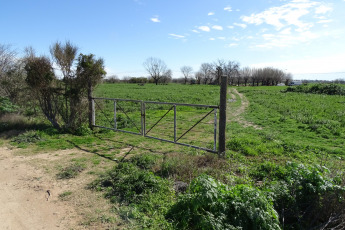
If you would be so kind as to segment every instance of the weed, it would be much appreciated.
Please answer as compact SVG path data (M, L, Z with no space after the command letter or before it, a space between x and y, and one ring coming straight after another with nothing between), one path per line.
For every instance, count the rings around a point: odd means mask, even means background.
M58 179L67 179L74 178L81 172L85 169L85 164L75 163L71 165L61 169L59 173L56 175Z
M167 215L168 219L172 220L178 229L266 229L280 229L278 219L278 215L270 201L263 192L249 186L243 185L235 186L230 188L223 184L206 175L202 175L192 181L188 193L180 196L178 201L169 211Z
M64 200L62 201L68 200L69 196L73 194L72 193L71 191L66 191L60 194L59 195L59 199Z

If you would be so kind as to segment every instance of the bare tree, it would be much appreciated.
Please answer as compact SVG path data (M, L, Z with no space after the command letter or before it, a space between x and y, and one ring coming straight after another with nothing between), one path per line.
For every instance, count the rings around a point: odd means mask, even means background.
M0 44L0 78L8 71L11 69L15 60L16 52L13 50L12 50L10 45L4 45Z
M25 72L23 63L21 59L16 59L16 52L10 48L12 47L8 45L0 45L0 96L5 96L9 98L12 102L18 103L21 97L25 95L25 90L26 86L25 79Z
M160 79L162 84L167 84L171 82L172 80L172 71L169 69L162 75L161 79Z
M231 85L233 84L235 79L234 79L239 70L240 64L238 62L234 61L228 61L224 66L224 71L223 69L225 75L227 76L229 80L229 84Z
M222 75L224 74L225 70L225 66L226 62L223 60L218 59L217 61L213 63L213 70L214 80L215 84L220 84L220 80Z
M203 73L202 73L199 71L195 73L195 79L197 84L201 84L201 82L203 78Z
M154 81L157 86L160 79L167 71L167 67L164 61L160 59L152 57L151 57L147 59L143 64L146 70L150 75L150 76Z
M191 76L193 71L193 68L189 66L182 66L180 69L182 73L184 76L184 84L186 84L188 80Z
M200 71L203 75L203 83L205 84L210 83L210 81L212 77L212 64L208 63L202 63L200 67L199 73Z
M241 75L243 80L244 85L246 86L250 79L251 79L252 75L252 69L249 67L245 67L241 69L240 72Z

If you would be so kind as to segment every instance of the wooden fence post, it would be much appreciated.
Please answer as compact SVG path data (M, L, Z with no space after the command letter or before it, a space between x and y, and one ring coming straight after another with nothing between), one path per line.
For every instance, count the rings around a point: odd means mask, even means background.
M225 135L226 129L226 108L227 100L226 102L227 96L227 85L228 81L227 80L227 76L223 76L221 77L220 94L220 99L219 118L219 139L218 144L219 142L218 154L220 157L224 157L225 151L225 145L226 139Z

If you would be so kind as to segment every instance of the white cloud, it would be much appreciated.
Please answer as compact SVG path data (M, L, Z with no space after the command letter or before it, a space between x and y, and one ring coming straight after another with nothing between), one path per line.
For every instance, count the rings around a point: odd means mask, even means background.
M231 12L232 11L232 7L231 6L227 6L223 9L226 11Z
M171 36L177 38L184 38L186 37L182 35L172 34L168 34Z
M321 20L316 23L322 24L327 23L333 22L332 21L334 20L329 19L327 20L326 18L325 20Z
M209 40L214 41L216 39L214 38L209 38Z
M209 32L210 30L211 29L207 26L199 26L198 29L205 32Z
M234 47L239 45L236 43L231 43L226 46L228 47Z
M155 16L150 19L151 21L156 23L160 22L159 18L157 17L159 16Z
M320 6L315 9L315 13L318 14L325 14L333 10L331 7L324 5L322 5Z
M209 11L208 16L211 16L215 14L214 12L210 12Z
M283 30L280 32L280 34L289 35L291 34L291 28L287 28Z
M215 25L211 27L214 29L217 30L223 30L223 27L218 25Z
M236 23L232 23L236 26L238 26L244 29L248 26L246 24Z
M291 35L289 30L285 30L278 34L263 34L262 37L264 41L264 42L256 44L251 48L265 48L265 49L269 48L273 48L277 47L282 48L287 47L298 44L304 43L308 43L320 37L320 35L313 33L309 31L302 32L297 34Z
M201 33L199 31L194 29L193 31L192 29L192 32L197 33Z
M227 26L227 28L232 29L234 29L234 26Z
M308 0L294 0L279 7L272 7L259 13L241 17L242 21L251 24L260 25L265 23L272 26L277 30L280 30L285 27L290 26L294 26L301 30L308 31L314 24L310 21L306 21L305 17L309 15L310 17L313 9L316 14L323 14L333 9L324 3Z

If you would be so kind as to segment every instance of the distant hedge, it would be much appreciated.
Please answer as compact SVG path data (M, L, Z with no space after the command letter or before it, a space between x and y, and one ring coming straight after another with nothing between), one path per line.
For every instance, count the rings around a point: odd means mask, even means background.
M295 92L308 93L317 94L336 95L345 95L345 87L337 84L313 84L309 85L302 85L290 87L286 88L288 89L281 91L284 92Z

